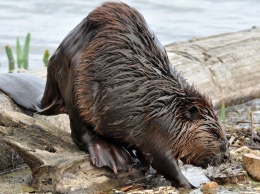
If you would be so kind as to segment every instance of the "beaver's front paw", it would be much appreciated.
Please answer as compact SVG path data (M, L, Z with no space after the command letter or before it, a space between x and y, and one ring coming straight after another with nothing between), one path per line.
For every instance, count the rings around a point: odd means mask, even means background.
M90 158L92 162L95 166L100 167L106 166L110 168L116 173L119 171L130 171L131 167L131 166L134 162L131 156L126 150L121 147L107 141L105 140L97 137L92 139L91 140L88 145L88 149L90 156Z

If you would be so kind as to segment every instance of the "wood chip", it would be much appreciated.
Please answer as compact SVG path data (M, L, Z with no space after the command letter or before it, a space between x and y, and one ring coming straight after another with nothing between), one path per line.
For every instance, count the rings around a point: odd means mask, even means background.
M212 181L216 182L221 185L234 183L245 182L247 181L247 175L240 163L237 162L237 161L233 161L230 163L224 163L217 167L208 167L205 171L206 176Z
M235 136L231 136L231 138L229 140L229 145L231 145L235 139Z
M218 188L218 184L215 182L207 182L209 183L205 183L201 188L201 191L212 190L216 190Z
M254 154L244 154L243 157L243 166L250 176L256 180L260 181L260 156L258 156Z

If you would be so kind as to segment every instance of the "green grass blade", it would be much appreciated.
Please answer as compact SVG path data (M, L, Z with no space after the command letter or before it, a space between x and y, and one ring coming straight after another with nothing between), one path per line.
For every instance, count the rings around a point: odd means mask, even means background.
M28 62L29 58L29 51L30 37L30 33L28 33L26 37L24 48L23 53L23 61L24 61L23 65L24 69L28 70L28 66L29 60Z
M47 67L48 65L50 55L48 50L45 50L43 58L44 66Z
M17 64L19 69L23 68L22 67L23 61L23 56L20 43L19 39L17 36L16 46L17 60Z
M13 56L12 51L9 45L6 45L5 48L9 63L9 73L13 72L13 71L15 68L15 62Z
M225 124L226 114L225 107L225 103L223 100L222 103L220 111L220 118L223 124L224 122Z

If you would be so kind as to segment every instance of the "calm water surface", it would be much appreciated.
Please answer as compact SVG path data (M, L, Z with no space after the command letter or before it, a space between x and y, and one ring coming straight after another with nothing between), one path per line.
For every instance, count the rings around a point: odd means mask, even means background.
M165 0L161 1L155 0L121 0L124 2L138 9L144 16L151 29L155 32L162 44L168 44L174 42L186 40L193 37L202 37L221 33L238 31L250 28L253 26L260 26L260 0L188 0ZM101 4L104 0L74 0L76 1L66 0L61 1L55 0L46 0L42 1L36 0L0 0L0 72L7 72L7 58L5 52L4 46L8 44L15 48L16 41L16 37L20 37L22 45L24 44L24 38L29 31L31 33L30 60L30 69L33 70L43 67L42 57L45 49L48 49L52 53L67 34L71 30L93 9Z

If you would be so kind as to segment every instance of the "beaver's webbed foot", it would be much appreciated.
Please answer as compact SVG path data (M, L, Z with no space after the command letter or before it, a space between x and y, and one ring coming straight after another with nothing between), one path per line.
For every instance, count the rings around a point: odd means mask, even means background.
M72 136L73 140L80 149L89 153L91 162L96 166L98 167L102 167L106 166L110 168L116 173L119 171L128 171L132 168L130 167L135 166L135 165L137 161L129 152L122 147L118 145L101 138L91 131L89 130L85 130L84 134L79 136L77 133L77 135L72 133Z
M119 146L112 143L108 142L105 140L98 137L93 137L88 144L88 149L92 163L98 167L101 167L106 166L110 168L116 173L119 171L130 171L131 167L134 162L133 158L131 156L126 150Z

